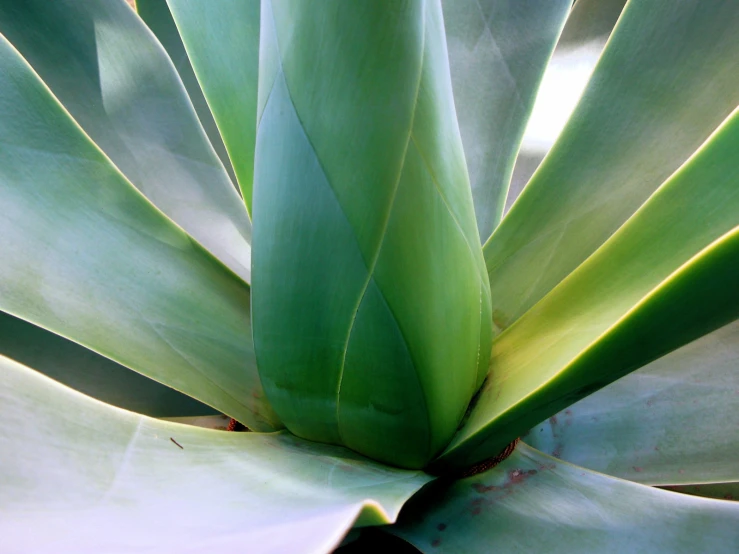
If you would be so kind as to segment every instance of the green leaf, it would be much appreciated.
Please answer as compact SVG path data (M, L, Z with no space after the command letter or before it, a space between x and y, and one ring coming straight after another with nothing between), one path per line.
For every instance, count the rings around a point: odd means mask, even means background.
M139 413L155 417L194 416L213 414L214 410L190 397L178 392L60 336L0 311L0 354L37 370L57 381L104 402Z
M556 288L494 341L490 375L470 418L443 455L443 463L464 467L496 454L512 440L546 418L605 385L663 355L739 317L739 189L736 185L739 173L735 155L739 146L739 113L738 109L682 168L672 176L610 240Z
M479 235L484 243L501 219L516 155L545 68L571 6L571 0L538 0L527 2L517 0L443 0L444 25L447 39L455 103L471 184Z
M676 3L633 0L626 7L593 74L592 79L562 135L484 248L490 281L497 329L507 328L587 258L632 215L651 193L673 173L702 143L739 103L739 40L739 20L735 5L717 0L689 0Z
M739 370L739 322L734 322L624 377L547 420L531 430L524 440L532 446L554 456L591 469L646 484L689 484L739 480Z
M409 3L322 1L319 5L298 1L262 3L258 132L255 158L253 304L254 338L260 372L270 402L290 430L303 438L343 444L373 458L406 467L421 467L450 439L487 370L491 329L487 280L454 110L440 3L436 0Z
M571 48L595 41L605 41L611 33L621 14L627 0L577 0L572 8L556 48Z
M70 339L102 355L202 401L256 429L272 429L279 424L264 397L257 372L250 327L250 295L248 287L142 196L77 126L17 52L0 35L0 104L7 108L0 122L0 237L0 309Z
M121 0L94 2L29 0L22 2L3 2L0 6L0 31L21 53L90 137L139 190L160 209L243 279L250 282L250 223L242 202L202 129L177 72L165 52L138 16Z
M432 478L420 472L391 469L362 458L342 448L313 444L287 434L229 433L156 420L107 406L62 386L25 367L0 357L0 446L13 456L4 456L0 488L0 530L5 551L98 553L103 552L325 552L336 546L358 517L357 525L377 525L393 521L404 501Z
M692 497L621 480L561 462L520 443L515 452L497 467L476 476L450 483L437 482L426 488L404 508L397 524L387 529L427 553L436 552L470 554L493 552L601 553L641 553L664 552L691 554L695 552L733 552L739 540L739 503Z
M234 186L238 187L238 182L225 145L191 64L179 33L168 6L166 0L137 0L136 9L138 14L157 38L168 54L180 77L192 104L207 136L214 149L230 177Z
M215 2L206 0L167 0L181 37L203 92L217 124L234 168L245 203L251 213L253 180L257 106L257 93L259 66L259 42L260 2L256 0L219 0Z

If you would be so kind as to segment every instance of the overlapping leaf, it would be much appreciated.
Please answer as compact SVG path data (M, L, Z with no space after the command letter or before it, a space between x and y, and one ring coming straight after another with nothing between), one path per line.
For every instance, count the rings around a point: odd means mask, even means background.
M486 241L501 218L516 155L545 68L571 6L570 0L539 0L524 2L520 0L444 0L442 4L456 108L474 200L477 224L481 240Z
M147 201L87 137L9 43L0 37L0 104L8 108L0 121L0 258L0 309L79 343L103 355L200 400L256 429L272 429L279 424L264 397L256 368L249 318L250 296L247 286Z
M607 553L633 552L638 553L665 552L691 554L695 552L732 552L739 543L739 503L693 497L620 480L559 461L520 443L512 456L490 471L449 484L433 483L403 510L398 524L388 529L428 553L470 554L488 552Z
M484 249L494 303L494 318L498 330L506 329L589 256L622 225L663 181L676 170L739 103L739 20L739 13L731 2L692 0L677 3L633 0L625 8L579 104L562 135Z
M0 450L13 456L3 456L0 495L0 529L4 553L39 552L189 552L236 553L325 552L336 546L352 524L374 525L392 522L406 499L431 479L423 473L386 468L341 448L312 444L286 434L228 433L155 420L107 406L66 388L25 367L0 357Z
M634 372L575 404L532 429L524 439L535 448L557 457L597 471L647 484L692 484L739 480L739 322L734 322Z
M351 3L335 0L321 2L321 11L302 1L262 3L258 132L255 163L254 218L254 336L260 370L270 400L290 431L306 438L343 444L380 460L407 467L421 467L451 438L487 368L491 330L488 288L454 108L439 0L403 3Z
M209 140L229 175L235 187L238 187L238 182L226 148L215 120L198 81L174 20L167 4L166 0L138 0L135 7L137 12L157 38L168 54L180 77L206 134Z
M0 354L34 369L74 389L112 405L155 417L196 416L215 413L213 409L188 396L161 384L75 343L6 313L0 311Z
M217 124L229 155L246 205L251 211L257 107L257 95L259 63L260 0L222 0L216 1L167 0L181 37L203 92Z
M735 111L707 142L607 243L533 308L494 341L490 377L464 428L459 432L443 456L443 464L466 466L493 455L527 429L590 393L678 347L739 317L739 291L735 285L739 277L739 167L735 164L739 145L739 111Z
M203 131L180 79L168 56L137 15L121 0L94 2L30 0L22 2L0 2L0 32L18 49L84 130L136 187L164 212L244 280L250 281L250 223L242 202Z

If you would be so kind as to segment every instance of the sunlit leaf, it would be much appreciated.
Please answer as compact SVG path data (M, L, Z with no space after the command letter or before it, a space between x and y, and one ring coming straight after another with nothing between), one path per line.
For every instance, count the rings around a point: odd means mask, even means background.
M260 2L256 0L219 0L214 2L209 0L167 0L201 87L214 116L234 168L244 200L251 212L257 108L257 92L259 65L259 42Z
M250 294L247 286L147 201L88 139L15 50L0 35L0 104L9 108L0 120L0 251L0 309L81 344L113 360L198 399L256 429L272 430L279 423L264 397L256 368L249 318Z
M262 3L258 132L255 159L253 299L254 339L261 376L272 405L291 431L306 438L345 445L379 460L406 467L422 467L450 439L487 370L491 332L488 287L454 109L440 3L436 1L406 3L322 1L320 7L299 0Z
M626 376L550 418L530 431L524 439L535 448L573 463L612 475L649 484L689 484L739 480L739 336L739 322L734 322Z
M444 463L465 466L496 454L512 440L546 418L631 371L739 317L739 189L736 185L739 173L735 155L739 146L739 113L738 109L691 159L647 201L637 213L586 262L494 341L491 374L469 418L444 454Z
M456 109L469 173L479 234L483 242L489 237L501 218L516 155L536 94L542 75L571 6L571 0L444 0L442 4Z
M0 357L0 448L13 456L3 456L0 502L0 531L4 552L73 552L77 553L124 552L326 552L339 543L351 524L374 525L392 522L406 499L432 478L420 472L391 469L362 458L342 448L313 444L285 434L230 433L159 421L107 406L66 388L25 367Z
M178 73L209 140L229 175L234 185L238 187L236 176L218 127L198 81L169 8L166 0L138 0L136 7L137 12L157 38L168 54Z
M413 499L401 513L399 524L387 529L412 543L426 553L472 554L494 552L540 552L568 554L665 552L691 554L697 552L733 552L739 541L739 503L693 497L625 481L558 461L520 443L514 454L494 469L450 484L434 483Z
M143 22L123 1L25 0L0 3L0 32L17 48L83 129L135 186L159 208L248 283L250 273L250 223L242 202L204 132L178 75L169 58Z
M484 248L490 280L496 326L499 331L508 327L588 257L631 216L642 203L703 143L708 136L739 103L739 13L733 3L720 0L689 0L678 2L655 2L651 0L633 0L628 3L579 104L558 141Z
M0 311L0 354L43 373L59 382L104 402L139 413L156 417L191 416L213 414L214 410L190 397L178 392L60 336Z

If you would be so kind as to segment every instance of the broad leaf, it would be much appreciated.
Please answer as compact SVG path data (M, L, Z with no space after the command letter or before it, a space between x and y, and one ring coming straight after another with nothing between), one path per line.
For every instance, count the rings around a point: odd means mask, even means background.
M269 399L289 429L301 437L346 445L376 459L407 467L420 467L449 441L487 370L491 332L488 287L454 109L440 2L435 0L406 3L323 1L316 5L298 0L262 3L259 115L255 163L254 216L254 337L260 371Z
M229 175L234 186L238 188L238 182L227 151L220 133L191 64L179 33L168 6L166 0L138 0L135 7L139 15L157 38L168 54L181 79L198 117L209 140Z
M588 257L626 221L660 184L674 172L705 140L739 102L739 11L733 3L720 0L689 0L678 2L655 2L651 0L633 0L626 6L585 92L562 135L484 248L493 299L494 320L499 331L508 327Z
M571 6L571 0L538 0L523 2L519 0L443 0L444 25L447 39L455 103L473 195L478 229L482 242L486 241L502 216L515 159L542 75Z
M336 546L352 524L374 525L392 522L406 499L432 478L422 473L391 469L362 458L342 448L313 444L286 434L230 433L159 421L107 406L58 384L25 367L0 357L0 450L13 456L4 456L0 490L0 530L4 552L70 552L81 553L118 552L325 552Z
M198 399L256 429L272 429L279 424L263 395L255 363L250 325L250 294L247 286L167 218L136 190L79 128L16 51L0 35L0 104L8 108L0 121L0 256L0 309L81 344L113 360Z
M60 336L0 311L0 354L39 371L61 383L104 402L139 413L155 417L194 416L214 413L213 409L184 394L178 392Z
M123 1L28 0L21 2L0 2L0 31L22 54L84 130L131 182L159 208L248 283L250 272L250 223L242 202L203 131L179 77L168 56L141 20Z
M245 203L251 212L257 108L257 91L259 67L259 43L260 1L253 0L167 0L188 55L219 129L234 168Z
M494 341L490 376L467 422L443 455L444 463L465 466L493 455L537 423L631 371L739 317L739 189L736 185L739 174L736 157L739 146L739 113L738 109L691 159L645 203L637 213L590 258L541 301Z
M412 500L402 512L398 524L387 529L412 543L426 553L437 552L467 554L495 552L545 552L554 554L597 553L641 553L664 552L691 554L695 552L733 552L739 541L739 503L692 497L621 480L558 461L520 443L513 455L495 468L479 475L447 484L440 482L431 485Z
M559 413L531 430L524 440L536 448L554 456L604 473L648 484L690 484L739 480L739 322L735 322L676 351L617 381Z

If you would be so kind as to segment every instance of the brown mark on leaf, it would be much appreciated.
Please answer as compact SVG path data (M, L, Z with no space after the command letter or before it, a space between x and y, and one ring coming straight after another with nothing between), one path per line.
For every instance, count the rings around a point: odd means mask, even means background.
M170 437L170 440L177 446L181 449L184 449L183 446L178 443L174 438Z
M440 538L436 538L432 540L431 545L433 547L439 547L441 544L441 540Z
M643 471L643 468L638 466L632 466L635 472L639 473Z
M231 418L226 429L227 431L236 432L249 432L250 430L244 425L236 420L236 419Z
M444 523L439 523L436 528L437 528L438 531L442 531L443 532L447 527L448 526Z

